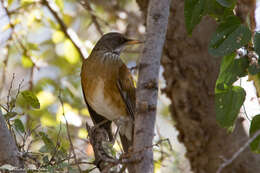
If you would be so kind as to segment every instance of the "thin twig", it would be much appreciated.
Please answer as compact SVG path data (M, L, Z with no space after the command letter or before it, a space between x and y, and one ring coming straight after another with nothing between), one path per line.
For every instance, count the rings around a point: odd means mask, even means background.
M80 0L79 3L87 10L88 10L91 16L91 18L97 30L101 36L104 34L102 30L101 31L101 27L97 20L97 18L94 14L92 9L89 3L90 2L86 2L89 0Z
M64 107L63 101L61 97L61 91L59 91L59 95L58 97L62 107L62 112L64 113L62 113L65 120L66 126L66 130L70 145L70 149L73 153L73 156L76 164L80 173L82 172L80 167L78 163L77 157L75 153L74 147L72 141L69 129L69 126L67 120L65 116Z
M56 144L54 152L52 155L52 156L47 165L52 164L50 163L54 160L54 156L55 157L60 146L59 137L60 137L61 127L61 121L60 124L58 134L56 140Z
M48 1L49 0L42 0L42 2L49 10L57 21L60 27L60 28L64 33L67 37L69 39L70 39L73 44L78 51L82 60L86 59L87 58L87 54L85 53L84 49L80 43L80 42L77 35L74 32L72 37L72 34L68 28L60 17L59 18L58 12L53 9L50 5Z
M8 90L7 101L7 107L9 113L11 107L10 102L11 91L12 89L15 76L15 73L13 73L13 74L10 86Z
M257 138L260 134L260 130L258 130L241 148L235 153L234 154L231 158L227 160L219 166L219 167L216 173L221 173L222 170L233 162L245 149L249 146L251 142Z

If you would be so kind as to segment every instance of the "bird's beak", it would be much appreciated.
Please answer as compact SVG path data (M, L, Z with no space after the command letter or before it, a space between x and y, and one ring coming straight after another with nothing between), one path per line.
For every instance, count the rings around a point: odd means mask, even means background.
M143 41L135 40L130 40L126 42L126 45L131 45L145 43Z

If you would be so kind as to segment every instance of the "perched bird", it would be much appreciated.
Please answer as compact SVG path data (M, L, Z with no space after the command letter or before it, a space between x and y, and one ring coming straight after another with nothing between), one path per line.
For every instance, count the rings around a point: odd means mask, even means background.
M101 123L108 133L110 140L112 140L111 123L113 121L120 127L119 132L124 150L127 151L132 144L133 134L135 106L135 88L132 76L127 67L120 58L120 54L125 46L135 44L141 43L140 41L129 39L120 33L112 32L102 36L93 49L89 57L83 61L81 73L81 80L84 97L92 119L95 125ZM103 124L104 120L108 120Z

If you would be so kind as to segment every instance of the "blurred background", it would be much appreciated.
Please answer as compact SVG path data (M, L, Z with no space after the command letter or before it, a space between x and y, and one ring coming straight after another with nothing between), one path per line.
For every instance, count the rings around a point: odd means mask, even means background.
M83 170L91 170L94 166L88 163L94 160L92 148L87 138L88 134L85 128L85 122L92 123L82 95L80 79L81 63L80 53L73 43L74 41L87 58L98 39L105 33L113 31L123 33L129 37L144 40L145 28L145 21L144 16L139 10L137 3L133 0L97 0L93 1L83 0L54 0L46 1L48 5L39 0L0 0L0 103L2 112L6 115L11 126L14 125L14 131L20 150L32 153L38 161L26 162L27 166L33 168L41 167L51 169L68 167L68 159L72 156L66 125L67 120L71 137L77 157L82 162L81 166ZM160 143L154 147L155 157L155 172L173 173L191 173L189 164L185 157L185 147L179 143L177 137L178 133L174 127L174 120L171 119L168 107L170 102L165 95L159 93L157 118L154 143ZM246 78L236 84L241 85L247 90L247 99L241 113L247 115L249 120L245 123L250 125L250 116L257 114L260 110L254 86ZM137 80L137 75L135 67L140 56L142 45L125 49L121 57L131 70ZM22 95L17 93L27 90L33 92L40 102L40 107L30 105ZM118 143L114 145L115 157L121 155L120 147ZM166 85L162 75L163 69L161 67L160 76L160 89ZM259 8L257 8L256 19L259 20ZM55 149L55 158L51 160L54 154L52 148L53 144ZM76 166L71 165L70 170L76 170ZM8 115L7 107L11 110ZM56 18L61 19L61 24ZM22 124L17 123L19 119ZM56 17L51 10L57 15Z
M53 153L46 148L46 143L41 136L45 134L55 147L58 142L61 155L52 161L53 167L62 164L56 161L71 154L63 111L69 126L69 130L77 157L83 162L93 161L93 152L87 138L88 134L85 128L85 121L91 122L90 117L82 96L80 79L81 63L80 54L71 39L83 50L84 56L88 56L98 39L105 33L113 31L123 33L129 37L144 40L145 26L144 18L135 0L97 0L93 1L59 0L48 0L49 7L45 4L38 0L1 0L0 10L0 102L3 114L7 114L6 107L13 101L15 103L12 109L13 115L8 118L11 125L20 120L24 127L24 131L14 128L18 144L26 150L36 154L40 164L44 167L44 163L49 163ZM156 134L154 143L163 140L159 145L154 147L155 155L155 172L190 172L188 163L184 158L185 147L178 142L177 137L178 132L174 128L174 121L170 118L168 107L170 101L160 93L158 103L158 113L156 125ZM121 56L123 60L131 70L136 79L137 75L135 67L143 46L135 46L125 50ZM20 94L16 97L20 84L20 91L29 90L39 99L40 108L32 107ZM49 8L57 14L66 28L62 28ZM82 163L81 167L85 170L91 169L94 165ZM121 152L117 142L114 147L116 156ZM162 68L160 74L160 87L164 87L165 83L162 77ZM36 168L35 163L28 163L28 167ZM65 34L64 29L68 32L70 38ZM60 101L59 96L62 100L63 106Z

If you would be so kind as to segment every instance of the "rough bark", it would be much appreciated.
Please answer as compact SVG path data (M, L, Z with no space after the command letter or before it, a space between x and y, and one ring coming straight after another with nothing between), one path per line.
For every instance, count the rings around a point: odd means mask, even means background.
M134 143L133 148L135 153L138 153L138 158L142 158L139 162L135 164L135 169L136 173L153 173L153 158L152 143L154 135L154 131L156 111L157 100L158 94L158 80L160 64L160 60L162 55L163 45L164 45L167 28L169 12L170 0L151 0L149 4L148 10L147 21L147 33L144 48L142 53L142 57L139 63L139 73L137 89L136 96L136 104L137 109L135 117L135 122Z
M229 135L225 129L220 128L216 122L214 100L214 88L219 69L219 65L221 58L214 58L208 54L208 44L212 34L216 28L216 24L212 18L204 17L202 21L196 28L191 36L187 36L184 20L184 0L173 0L171 6L170 15L168 28L164 50L165 55L162 59L162 64L164 68L164 75L167 85L164 91L172 102L170 108L173 119L176 121L176 128L180 131L179 140L184 143L187 149L186 155L191 164L192 170L196 173L215 173L217 169L224 160L220 157L230 158L248 138L242 126L242 121L238 119L234 132ZM252 153L248 148L229 166L222 171L225 173L253 173L260 172L260 156ZM146 1L138 1L142 11L146 11L147 4Z
M20 159L19 158L19 154L17 146L16 147L15 142L7 127L6 123L2 114L1 109L0 112L0 166L5 164L9 164L15 167L22 167L23 165Z

